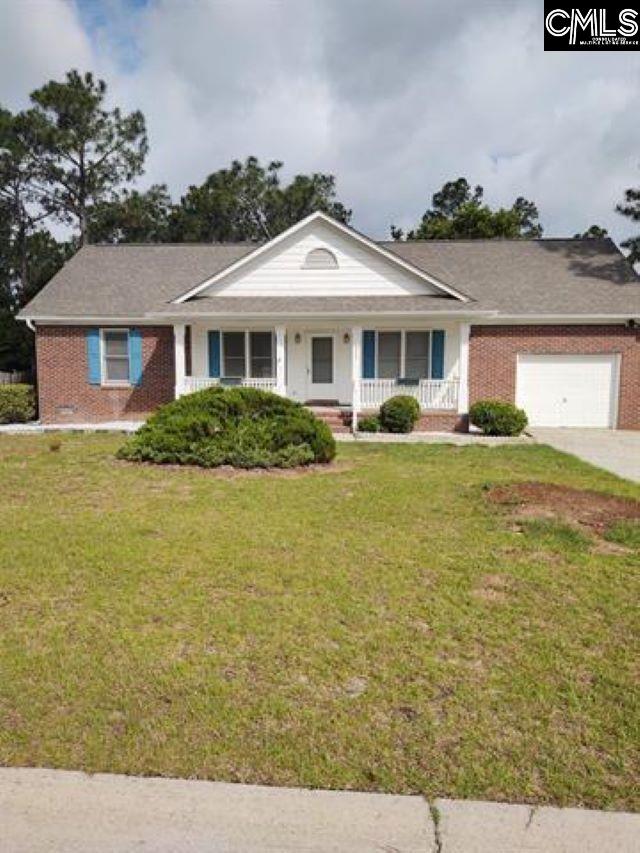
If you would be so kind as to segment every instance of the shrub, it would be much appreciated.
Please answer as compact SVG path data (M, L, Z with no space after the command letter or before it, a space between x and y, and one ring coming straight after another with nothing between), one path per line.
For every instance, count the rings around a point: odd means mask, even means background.
M358 420L358 431L372 433L378 433L381 429L380 419L378 415L372 415L370 416L365 416Z
M497 400L483 400L475 403L470 407L469 414L470 422L482 430L485 435L496 436L516 436L521 434L528 424L528 419L526 413L511 403Z
M119 458L135 461L196 465L209 468L226 465L242 468L292 467L317 462L329 462L334 458L336 450L335 441L328 426L300 404L274 394L250 388L238 387L226 388L215 387L184 396L160 408L118 451Z
M380 421L382 428L386 431L394 433L408 433L412 431L420 416L420 408L418 402L414 397L406 395L399 395L391 398L383 403L380 410Z
M26 384L9 384L0 386L0 423L22 423L32 420L35 416L36 408L34 387Z

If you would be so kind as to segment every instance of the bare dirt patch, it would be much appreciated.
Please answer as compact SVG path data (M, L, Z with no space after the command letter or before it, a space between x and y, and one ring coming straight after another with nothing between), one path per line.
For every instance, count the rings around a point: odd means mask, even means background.
M511 508L515 517L558 518L590 530L600 536L614 523L624 519L635 520L640 519L640 501L587 490L582 490L565 486L534 481L494 487L487 492L487 499L492 503Z

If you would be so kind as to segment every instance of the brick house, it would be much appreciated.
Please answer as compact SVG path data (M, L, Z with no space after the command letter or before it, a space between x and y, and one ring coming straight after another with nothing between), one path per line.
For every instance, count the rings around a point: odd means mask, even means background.
M18 316L35 328L40 416L45 423L139 420L170 399L215 384L241 384L261 388L352 416L376 410L385 399L400 392L416 395L422 410L421 429L466 429L469 404L487 396L515 402L526 410L533 425L640 429L640 280L611 240L502 240L375 242L317 212L265 244L212 244L88 246L80 250Z

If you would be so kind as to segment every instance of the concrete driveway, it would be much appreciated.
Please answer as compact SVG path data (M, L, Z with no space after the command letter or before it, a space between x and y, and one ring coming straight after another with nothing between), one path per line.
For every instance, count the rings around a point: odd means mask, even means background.
M626 479L640 482L640 431L626 431L599 429L557 428L540 428L530 428L531 433L537 442L547 444L558 450L570 453L590 463Z

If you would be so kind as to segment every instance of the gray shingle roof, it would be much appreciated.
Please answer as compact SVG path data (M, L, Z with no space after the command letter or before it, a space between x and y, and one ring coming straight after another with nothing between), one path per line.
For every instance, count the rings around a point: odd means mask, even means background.
M542 240L496 240L384 242L380 245L470 296L473 302L465 304L450 297L286 297L280 298L204 297L176 307L168 303L256 248L249 244L211 244L89 246L80 250L20 314L30 318L141 318L147 315L183 316L192 313L264 313L309 312L446 311L470 313L492 311L502 314L617 315L640 316L640 280L611 240Z

